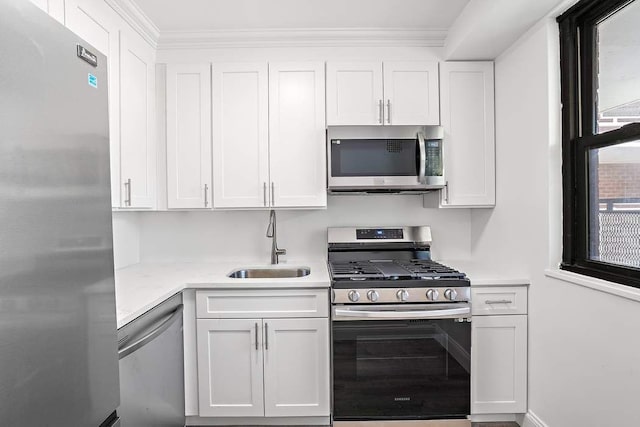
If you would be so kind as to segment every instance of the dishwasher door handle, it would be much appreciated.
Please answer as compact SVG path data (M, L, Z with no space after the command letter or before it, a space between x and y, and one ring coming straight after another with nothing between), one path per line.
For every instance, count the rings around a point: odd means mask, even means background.
M164 320L154 329L143 337L137 340L131 344L118 349L118 357L121 359L141 348L155 339L170 327L182 314L184 307L181 303L171 314L169 317Z

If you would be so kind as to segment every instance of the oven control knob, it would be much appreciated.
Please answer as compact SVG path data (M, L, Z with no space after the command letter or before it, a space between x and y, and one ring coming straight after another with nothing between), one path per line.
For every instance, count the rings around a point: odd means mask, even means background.
M457 292L453 289L446 289L444 293L446 299L453 301L456 300L457 296Z
M351 302L355 302L359 301L360 297L360 295L357 291L353 290L352 290L348 292L348 297Z
M409 294L407 290L406 289L402 289L397 291L396 296L398 300L403 301L403 302L408 300L409 296Z
M437 290L433 289L430 289L426 291L426 298L431 301L433 301L437 300L439 296L439 292Z
M377 291L373 290L369 290L367 293L367 298L372 302L377 302L379 298L379 295Z

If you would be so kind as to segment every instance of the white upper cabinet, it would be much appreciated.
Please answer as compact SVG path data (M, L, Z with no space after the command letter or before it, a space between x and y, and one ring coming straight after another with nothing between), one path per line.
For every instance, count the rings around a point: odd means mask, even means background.
M59 22L64 25L65 21L65 0L32 0L30 1L47 13Z
M68 28L92 45L100 52L107 56L109 119L111 174L111 185L112 207L121 207L120 178L120 61L119 55L120 37L120 19L115 12L102 1L82 0L65 0L65 20Z
M70 29L107 57L109 94L109 123L112 191L112 207L117 208L137 208L146 209L155 207L155 175L156 171L155 126L155 50L118 15L115 11L102 0L65 0L65 22Z
M155 124L155 51L138 34L131 31L123 31L121 35L120 64L120 120L121 130L120 153L123 208L153 208L155 204L155 175L156 171Z
M244 208L265 207L269 204L268 113L268 71L266 63L214 63L212 68L213 118L213 199L215 208Z
M448 183L446 188L441 191L441 207L491 207L495 205L495 123L494 100L494 70L492 62L445 62L440 65L441 90L440 95L442 126L444 130L444 145L445 174Z
M391 61L383 62L327 62L327 124L331 126L336 125L438 125L440 121L439 112L439 86L438 63L431 61Z
M295 63L274 63L270 65L270 75L266 63L235 63L213 64L212 78L213 120L213 208L325 207L326 203L326 173L323 63Z
M269 63L269 139L270 155L271 207L326 207L326 172L325 119L324 108L325 102L324 63Z
M168 209L182 209L209 208L211 204L212 159L211 150L211 81L209 64L181 65L168 64L167 69L166 95L167 115L167 201Z
M328 125L382 125L383 119L383 86L382 63L375 61L373 62L328 62L326 66L327 72L327 99L326 112Z
M439 88L438 63L426 61L418 62L410 62L384 62L384 77L385 117L384 123L388 125L440 125L439 102Z

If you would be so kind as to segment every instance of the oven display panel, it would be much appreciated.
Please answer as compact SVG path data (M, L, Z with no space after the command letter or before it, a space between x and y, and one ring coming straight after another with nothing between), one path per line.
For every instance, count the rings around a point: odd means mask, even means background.
M356 236L357 240L380 239L403 239L403 232L402 228L392 229L366 228L368 229L356 229Z

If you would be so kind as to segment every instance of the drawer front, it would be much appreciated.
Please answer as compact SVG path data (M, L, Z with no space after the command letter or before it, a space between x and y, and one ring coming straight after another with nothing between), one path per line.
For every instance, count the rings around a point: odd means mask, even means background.
M527 314L527 286L517 286L515 287L491 287L471 288L472 315L494 315Z
M256 291L252 290L238 291L222 290L218 291L198 291L196 295L196 314L198 318L249 318L328 317L329 309L329 303L328 290L272 290Z

